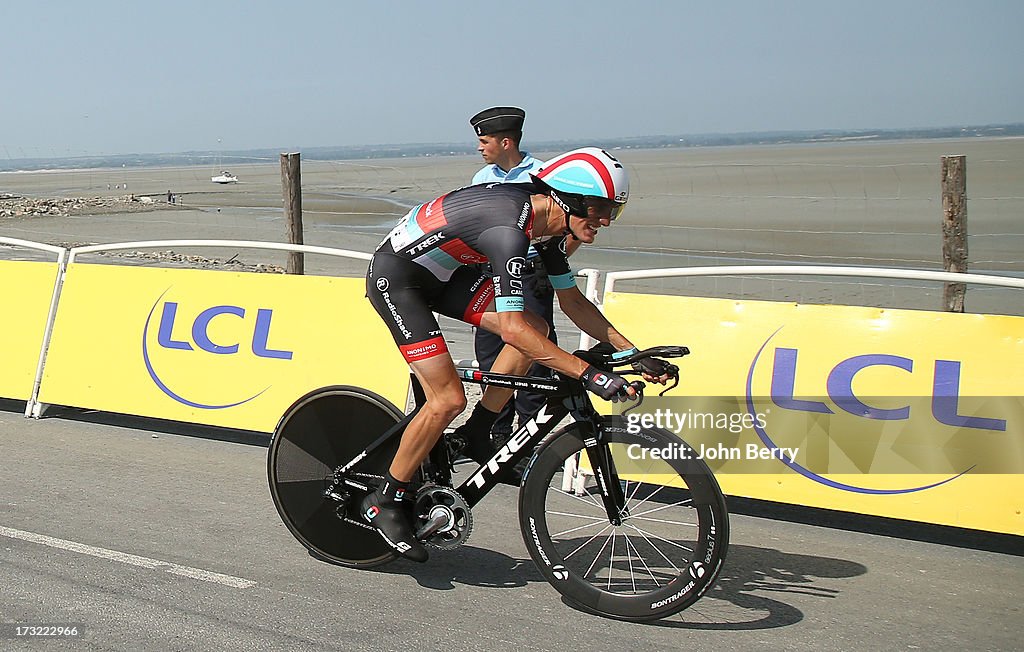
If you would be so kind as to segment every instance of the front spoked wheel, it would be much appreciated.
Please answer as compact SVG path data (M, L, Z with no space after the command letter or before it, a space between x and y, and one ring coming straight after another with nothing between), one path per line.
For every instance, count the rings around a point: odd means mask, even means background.
M335 483L334 470L348 462L404 417L390 402L375 394L358 388L339 386L321 389L304 396L289 408L276 428L268 453L268 478L273 501L283 521L293 536L318 558L341 565L364 568L394 560L397 556L372 528L362 522L359 506L364 493ZM360 482L374 487L382 478L397 450L400 438L396 437L371 455L363 459L351 475ZM335 487L335 498L325 494L330 487Z
M728 543L728 519L725 500L711 471L680 438L662 429L643 429L632 435L620 417L605 417L604 438L625 499L618 526L610 521L584 446L580 427L575 423L551 435L542 444L530 466L520 494L520 521L526 547L546 579L569 601L597 614L633 621L655 620L674 614L693 604L712 586L724 560ZM580 470L568 474L565 464L567 460ZM671 459L661 459L665 450L676 451Z

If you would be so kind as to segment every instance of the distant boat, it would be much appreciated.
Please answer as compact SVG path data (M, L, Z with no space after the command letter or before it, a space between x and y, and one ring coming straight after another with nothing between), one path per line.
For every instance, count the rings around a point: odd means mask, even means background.
M211 182L219 184L229 184L238 182L238 178L234 175L227 171L222 171L219 175L211 177Z

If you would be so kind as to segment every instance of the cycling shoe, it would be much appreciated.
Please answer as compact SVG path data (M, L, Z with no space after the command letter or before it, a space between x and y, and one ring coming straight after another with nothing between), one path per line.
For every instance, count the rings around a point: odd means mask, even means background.
M523 477L530 458L526 457L518 462L510 469L499 477L499 481L504 484L519 487L522 483Z
M452 436L453 441L460 442L462 448L461 453L480 464L487 462L497 451L497 447L492 443L490 434L491 428L498 415L487 410L481 404L477 404L470 416L464 423L455 429Z
M425 547L416 539L410 523L408 510L401 504L387 501L376 491L366 496L361 503L361 512L364 520L371 525L391 548L407 559L421 563L427 561L429 554Z
M482 433L461 432L456 428L456 435L462 438L466 443L465 447L461 453L479 464L484 464L490 460L499 450L491 441L488 433Z

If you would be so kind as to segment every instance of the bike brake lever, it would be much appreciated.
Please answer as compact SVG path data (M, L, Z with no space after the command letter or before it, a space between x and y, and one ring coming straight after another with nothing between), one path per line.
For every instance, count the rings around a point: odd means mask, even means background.
M624 416L629 412L639 407L642 403L644 399L643 389L647 386L641 381L634 381L630 383L636 392L636 399L634 405L622 411L621 415Z
M663 397L666 393L678 386L680 380L678 373L678 369L676 369L676 373L672 376L674 382L659 393L659 397Z

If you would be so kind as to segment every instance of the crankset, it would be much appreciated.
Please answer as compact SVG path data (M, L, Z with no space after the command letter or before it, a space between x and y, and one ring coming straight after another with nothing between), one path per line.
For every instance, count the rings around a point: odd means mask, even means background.
M441 549L452 549L462 545L469 537L472 531L473 520L471 510L461 495L452 488L430 484L426 484L416 493L415 510L419 523L416 537L428 545Z

